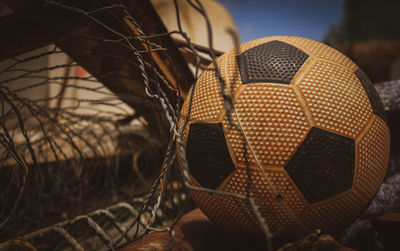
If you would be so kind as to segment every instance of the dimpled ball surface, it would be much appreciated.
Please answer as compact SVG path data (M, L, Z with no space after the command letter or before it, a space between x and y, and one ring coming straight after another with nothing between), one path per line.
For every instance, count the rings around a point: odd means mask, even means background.
M370 81L363 71L343 54L324 44L305 38L280 36L262 38L245 43L237 49L230 50L217 59L218 68L226 86L225 92L232 97L233 107L229 115L224 107L219 83L212 65L202 73L190 91L183 106L178 128L183 132L183 139L193 185L253 197L271 231L277 236L300 236L318 228L328 232L336 232L351 224L363 211L376 193L384 178L388 163L390 147L390 135L381 101ZM191 194L194 201L205 214L218 225L230 232L243 231L262 233L262 229L251 208L245 200L233 197L191 190Z

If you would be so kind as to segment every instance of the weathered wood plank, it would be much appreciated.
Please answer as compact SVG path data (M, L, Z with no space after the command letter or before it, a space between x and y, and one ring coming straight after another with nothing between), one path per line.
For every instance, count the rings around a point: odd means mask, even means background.
M3 39L0 40L0 61L47 45L55 42L60 37L78 27L82 26L87 20L79 14L70 12L60 8L56 8L53 6L45 5L43 1L36 0L28 1L14 0L16 1L7 1L10 6L14 8L14 12L4 17L0 18L0 29ZM71 1L72 4L78 1Z
M138 68L139 63L137 57L120 35L127 37L137 36L138 32L125 16L127 11L133 16L142 28L145 35L163 34L167 32L156 12L149 1L141 0L123 1L126 9L117 6L92 13L92 19L75 11L52 4L46 4L40 0L36 0L22 5L15 4L15 13L0 19L0 30L4 31L9 38L0 41L0 58L4 59L54 42L74 60L82 66L136 111L139 115L144 116L149 123L152 132L161 135L165 133L169 127L158 101L149 98L145 93L143 72ZM179 95L183 98L193 82L194 78L183 57L168 34L151 40L167 50L141 54L146 61L145 74L151 78L155 78L152 65L169 81L172 86L179 89ZM116 5L121 2L110 0L91 1L65 0L60 0L56 2L87 11L93 11L100 7ZM175 106L178 100L174 91L160 81L162 90L166 93L169 101ZM137 50L146 51L149 47L137 39L130 39L130 41ZM103 41L94 38L121 39L117 42ZM158 87L151 83L152 90L157 90Z

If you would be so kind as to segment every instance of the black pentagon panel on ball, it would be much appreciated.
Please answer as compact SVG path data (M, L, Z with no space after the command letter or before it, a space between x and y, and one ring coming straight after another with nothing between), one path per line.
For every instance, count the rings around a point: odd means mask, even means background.
M375 114L381 118L388 124L388 122L384 107L380 98L370 79L368 77L364 72L364 71L359 68L354 72L357 77L361 83L367 94L369 98L374 114Z
M285 167L286 171L293 180L309 203L314 203L328 198L334 196L351 188L353 183L354 170L355 164L355 144L354 140L346 137L329 132L318 128L312 127L306 138Z
M251 83L266 82L289 84L299 69L308 58L307 54L295 47L286 43L275 40L254 47L240 54L237 58L242 81L243 84Z
M194 123L190 125L188 135L186 149L186 155L188 160L190 172L191 174L203 187L215 189L236 169L230 155L226 142L224 132L220 123Z

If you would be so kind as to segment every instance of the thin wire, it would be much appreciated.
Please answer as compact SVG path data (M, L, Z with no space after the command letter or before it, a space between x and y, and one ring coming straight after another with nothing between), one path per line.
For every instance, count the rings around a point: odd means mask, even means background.
M129 56L117 58L126 61L133 67L139 67L146 94L151 99L144 99L133 94L120 94L118 98L112 98L108 92L103 90L98 86L82 86L69 83L65 86L69 91L80 90L111 97L102 99L66 97L61 107L57 108L45 106L62 95L60 91L48 97L25 97L24 92L45 86L57 87L61 85L63 80L84 81L88 83L98 83L92 76L84 77L37 76L39 74L77 66L76 63L56 65L32 70L22 68L22 63L61 53L55 46L51 51L18 60L5 68L0 73L18 73L16 77L2 78L0 82L2 95L2 118L8 121L3 123L2 146L9 151L1 158L5 160L14 159L21 166L18 160L25 161L25 151L31 152L32 163L41 167L32 169L32 173L28 171L32 166L24 162L27 173L23 176L38 186L24 184L18 187L28 195L23 198L20 191L17 201L22 200L28 205L35 203L41 207L43 218L46 211L42 203L45 199L35 201L35 198L50 198L58 196L71 201L75 200L79 207L87 205L89 196L85 197L83 193L100 196L109 187L117 187L117 181L108 178L116 176L114 165L107 163L113 159L109 155L115 149L118 133L124 137L128 137L114 122L120 119L131 116L131 112L120 106L119 98L127 100L132 99L149 107L163 111L169 124L169 141L159 174L154 179L153 185L140 205L140 211L116 242L109 246L110 250L119 245L133 230L133 235L129 240L137 240L150 231L169 231L170 239L170 247L172 247L174 234L173 228L158 228L157 212L164 207L168 194L166 190L178 154L183 164L183 182L191 189L229 196L248 201L265 232L269 231L264 223L255 200L249 196L251 175L248 169L247 191L245 195L241 195L194 187L191 181L189 168L186 158L182 132L178 132L177 124L181 106L178 90L169 83L162 74L158 72L152 59L144 59L153 51L164 52L166 50L148 39L176 34L183 37L195 58L195 76L198 77L200 66L200 58L198 51L182 28L178 3L174 0L175 9L179 30L160 34L145 35L140 26L123 4L104 6L87 11L50 0L45 0L47 4L59 7L82 15L115 35L114 39L80 36L68 33L67 38L85 39L103 43L111 43L128 48L137 61L133 62ZM213 46L211 25L203 6L198 0L189 2L206 20L209 39L210 56L214 64L213 69L221 87L221 92L230 127L237 128L230 117L233 106L231 98L226 92L226 85L219 71ZM115 15L115 18L127 18L141 36L134 36L116 31L93 15L100 12L111 13L115 10L122 10L123 16ZM176 94L178 102L174 106L161 86L166 86ZM48 162L54 161L57 178L52 177L54 170L43 168L43 161ZM19 80L37 82L9 89L9 85ZM24 211L18 208L18 203L15 203L7 219L17 212L25 218ZM145 50L137 49L131 40L143 42L149 47ZM84 108L95 113L90 115L80 114L74 111ZM100 59L112 58L117 59L115 55L99 54ZM190 102L188 114L185 120L185 128L190 118L192 103ZM106 106L114 106L116 111L103 111ZM11 126L7 123L17 116L17 123ZM3 192L0 196L3 202L10 198ZM101 172L98 167L103 163L108 171ZM28 198L37 188L37 197ZM195 86L188 95L192 101ZM145 214L149 215L147 222L141 222ZM19 131L24 136L22 141L17 138ZM95 178L98 185L87 184ZM14 107L11 111L6 107L6 103ZM98 178L103 174L107 176L109 172L113 173L108 177ZM90 56L92 52L82 51L85 55ZM59 114L58 121L54 120L54 114ZM155 105L150 100L156 100L160 105ZM112 140L111 144L106 143L107 138ZM45 182L54 183L54 188ZM139 234L141 226L145 229ZM31 125L33 119L37 124ZM72 105L66 105L67 100ZM49 151L55 156L49 156ZM14 186L10 183L10 189Z

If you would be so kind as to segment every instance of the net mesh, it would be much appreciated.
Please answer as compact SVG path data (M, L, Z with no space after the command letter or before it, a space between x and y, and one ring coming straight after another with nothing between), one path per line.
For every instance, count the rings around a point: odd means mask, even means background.
M9 4L11 11L2 17L3 27L9 22L15 22L13 29L20 23L38 21L38 29L44 28L54 35L26 41L21 45L6 44L0 65L1 135L0 202L1 206L0 223L0 243L22 235L25 244L47 250L68 248L81 249L114 248L137 238L150 231L152 226L164 225L192 207L177 171L170 170L175 163L170 130L174 125L182 95L181 86L174 86L179 78L186 77L185 84L194 80L184 63L175 67L167 50L146 36L129 9L137 3L110 1L89 1L85 3L62 1L40 1L40 6ZM155 32L165 32L151 35L171 48L169 33L158 27L149 27ZM142 3L136 14L140 17L147 11L154 15L154 11L149 3ZM74 23L73 27L57 21L57 17L52 12ZM187 73L175 72L184 66Z
M190 184L184 146L177 125L180 108L186 93L204 66L213 62L228 115L232 104L218 71L215 59L220 53L213 49L210 22L202 4L198 0L186 2L203 17L208 27L209 47L194 45L182 28L179 14L175 15L179 29L167 32L148 1L61 1L45 0L29 4L22 1L6 1L9 10L1 19L0 26L5 27L12 21L14 26L7 28L11 37L22 39L12 31L23 26L25 31L22 41L2 42L2 55L0 65L0 97L1 102L0 133L0 206L0 243L16 237L22 239L7 244L48 250L77 249L114 249L139 238L151 231L169 231L173 246L173 228L162 228L169 222L175 222L193 207L183 183L190 188L246 200L254 211L255 218L261 223L270 249L268 227L251 197L224 193L211 189L201 189ZM180 150L180 159L184 162L183 181L176 167L176 144ZM174 1L175 10L179 13L179 1ZM395 107L393 99L387 98L390 107ZM171 40L171 34L179 36L181 40Z

